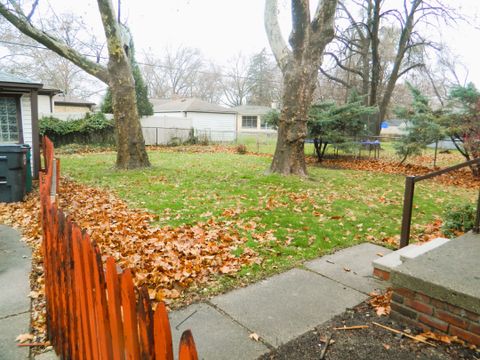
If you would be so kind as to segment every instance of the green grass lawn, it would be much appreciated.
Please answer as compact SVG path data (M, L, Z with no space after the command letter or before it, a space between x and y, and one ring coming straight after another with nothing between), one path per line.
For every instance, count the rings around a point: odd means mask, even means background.
M265 260L262 266L254 265L241 271L250 276L262 275L290 267L306 259L310 259L339 248L367 241L376 242L399 234L404 183L404 177L370 172L325 169L317 167L309 167L309 177L305 179L264 174L270 163L270 158L222 153L197 154L152 151L149 155L153 166L149 170L119 171L113 169L115 157L113 153L61 156L61 171L79 182L113 191L135 208L147 209L158 215L160 225L175 225L205 221L212 216L222 219L226 209L232 209L239 213L238 217L245 223L251 222L257 232L239 229L249 240L246 244L261 254ZM415 229L432 221L454 203L474 201L476 193L472 190L442 186L429 181L419 184L416 192L414 218ZM258 240L256 235L259 231L271 234L275 237L266 242Z

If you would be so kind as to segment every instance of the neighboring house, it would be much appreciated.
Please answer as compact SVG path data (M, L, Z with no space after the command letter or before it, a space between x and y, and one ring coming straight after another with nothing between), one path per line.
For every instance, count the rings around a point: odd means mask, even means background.
M406 127L407 123L405 120L401 119L390 119L383 121L381 127L381 135L384 136L397 136L404 135L406 132Z
M191 128L193 128L198 136L205 136L214 141L232 141L236 139L237 129L236 122L237 112L233 110L195 98L181 98L167 101L162 101L157 99L153 99L154 111L154 117L162 117L190 119L191 123ZM184 128L186 125L179 120L177 128ZM149 121L150 126L155 125L154 121ZM169 124L174 125L170 120Z
M95 103L88 101L72 96L62 94L58 94L53 97L54 107L54 111L52 112L59 113L61 112L66 113L83 113L92 112L94 109Z
M241 105L231 109L234 110L238 113L237 116L237 132L267 132L271 133L277 131L270 127L263 121L262 117L269 112L273 110L273 108L265 106L247 105Z

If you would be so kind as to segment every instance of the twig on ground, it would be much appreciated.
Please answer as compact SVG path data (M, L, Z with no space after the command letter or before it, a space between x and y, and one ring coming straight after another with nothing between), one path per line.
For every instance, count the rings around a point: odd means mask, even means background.
M331 341L332 337L333 334L330 334L327 338L325 344L324 348L323 348L319 357L319 360L323 360L325 357L327 349Z
M333 330L351 330L364 329L370 327L367 325L359 325L355 326L352 326L334 327Z
M400 334L404 336L419 342L424 343L433 347L436 347L436 345L434 344L406 333L402 331L394 329L390 327L374 322L371 323L373 324L384 329L388 330L397 334Z

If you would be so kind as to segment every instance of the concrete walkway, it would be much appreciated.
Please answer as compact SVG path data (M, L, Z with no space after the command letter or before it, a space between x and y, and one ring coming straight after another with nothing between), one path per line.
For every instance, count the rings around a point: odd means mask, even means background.
M304 264L304 267L293 269L260 282L213 298L206 302L195 304L181 310L170 313L170 319L174 341L177 345L182 332L187 329L192 330L200 358L209 360L222 359L253 359L297 337L350 308L356 306L368 297L368 293L376 289L383 288L383 284L372 277L372 261L391 251L373 244L362 244L335 253ZM250 338L251 333L256 333L261 339L257 342Z
M18 232L6 226L0 225L0 359L10 360L14 360L28 359L30 349L17 347L15 339L18 335L25 333L29 333L30 321L30 300L28 296L30 292L29 278L31 266L31 251L25 244L20 241L21 236Z

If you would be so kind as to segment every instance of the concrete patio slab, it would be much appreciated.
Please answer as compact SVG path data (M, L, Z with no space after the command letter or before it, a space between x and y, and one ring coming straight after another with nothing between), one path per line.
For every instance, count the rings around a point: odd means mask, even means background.
M27 297L30 291L29 278L31 266L31 251L25 244L20 241L21 236L17 231L9 227L0 225L0 318L30 310L30 299Z
M392 270L391 275L392 287L405 288L424 293L431 297L480 314L480 272L478 267L480 256L480 235L468 233L437 248L406 262Z
M29 312L1 319L0 320L0 360L21 360L29 358L29 347L18 347L15 340L18 335L26 333L29 333L30 323L30 313Z
M16 346L15 338L20 334L29 332L30 320L30 299L27 297L30 291L29 278L31 263L31 253L29 248L20 241L21 237L17 231L7 226L0 225L0 359L27 359L29 354L29 349L24 347L22 348Z
M231 319L222 314L213 307L204 303L192 305L182 310L171 312L169 316L172 330L173 344L176 358L178 353L178 347L181 335L185 330L190 329L194 337L196 343L198 354L200 359L214 360L227 359L255 359L269 350L266 346L249 338L250 332Z
M294 269L285 273L277 275L253 285L213 298L211 302L247 328L259 335L271 345L276 347L291 340L349 308L355 306L366 299L366 295L332 280L305 270Z
M378 259L382 259L381 255L389 256L391 250L369 243L366 243L341 250L333 254L305 263L306 267L311 270L367 294L376 289L383 289L386 285L386 283L373 278L373 269L372 262Z

